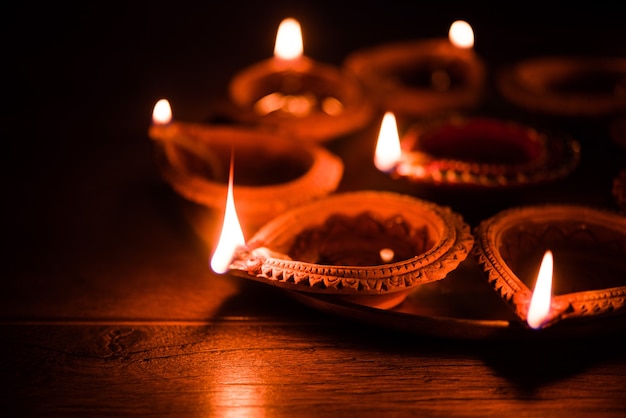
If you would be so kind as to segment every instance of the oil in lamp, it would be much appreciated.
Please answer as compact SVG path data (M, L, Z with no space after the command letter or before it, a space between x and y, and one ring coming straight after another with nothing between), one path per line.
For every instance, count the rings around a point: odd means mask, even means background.
M354 132L366 126L373 114L373 107L358 81L350 74L337 67L312 60L303 54L303 45L301 28L299 22L292 18L286 18L281 23L278 29L273 57L254 64L235 74L229 84L229 97L235 108L231 116L236 121L250 123L271 131L289 135L302 141L326 142Z

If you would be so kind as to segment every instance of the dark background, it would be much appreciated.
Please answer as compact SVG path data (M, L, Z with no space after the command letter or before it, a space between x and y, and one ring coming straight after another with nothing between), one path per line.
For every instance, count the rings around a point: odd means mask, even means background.
M2 6L3 123L1 132L4 145L2 172L3 216L3 240L8 243L7 261L19 269L51 253L51 257L71 256L78 248L96 240L104 240L103 249L133 234L137 218L116 214L110 238L92 236L89 232L120 206L109 197L121 195L130 214L154 211L140 198L161 182L152 161L152 145L147 136L153 104L162 96L169 99L178 120L199 121L206 117L214 101L224 96L228 81L236 71L272 55L278 24L287 16L295 17L302 25L305 54L316 60L337 65L353 50L389 41L446 36L450 23L458 18L468 20L475 30L475 51L485 58L489 70L525 57L546 54L595 54L626 55L626 24L620 3L586 3L575 7L572 2L394 2L315 1L119 2L23 2Z

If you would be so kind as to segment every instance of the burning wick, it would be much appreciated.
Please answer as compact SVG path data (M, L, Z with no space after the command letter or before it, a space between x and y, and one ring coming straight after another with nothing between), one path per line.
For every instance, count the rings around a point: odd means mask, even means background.
M266 115L276 112L297 117L306 117L316 109L332 116L337 116L343 112L343 103L334 96L320 97L315 92L303 90L298 70L308 69L311 64L304 59L302 32L300 23L293 18L286 18L280 23L277 33L274 50L274 65L281 70L296 70L292 73L287 73L282 81L283 85L279 91L269 93L258 100L254 105L255 112L261 115Z
M473 47L474 43L474 34L471 26L466 22L461 20L457 20L451 24L449 31L449 39L451 43L457 47L461 48L466 49Z
M379 135L375 151L374 164L380 171L389 172L394 168L401 159L402 154L396 119L394 114L391 112L386 112L383 118Z
M158 100L153 109L153 123L163 125L171 123L172 118L172 112L170 104L166 98Z
M527 315L527 322L530 327L534 329L541 328L547 317L550 309L551 301L552 278L553 272L553 257L552 253L549 249L544 255L539 271L531 299Z
M234 158L232 153L231 158L227 196L224 218L220 237L215 251L211 260L211 267L217 274L222 274L228 271L234 254L238 247L245 245L245 239L237 215L233 195L233 186Z
M280 23L277 34L274 51L274 56L279 59L288 60L293 60L299 58L303 55L303 44L301 27L298 21L292 18L286 18Z

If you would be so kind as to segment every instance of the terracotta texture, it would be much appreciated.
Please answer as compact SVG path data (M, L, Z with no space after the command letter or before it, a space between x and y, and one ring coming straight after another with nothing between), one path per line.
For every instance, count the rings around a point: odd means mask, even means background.
M280 287L299 291L348 296L355 302L379 306L390 306L402 301L410 289L421 284L443 279L465 259L474 242L469 227L460 216L447 208L409 196L379 191L359 191L331 195L286 212L262 227L235 256L232 265L233 272ZM336 250L346 253L335 263L324 259L322 247L330 243L336 245ZM401 254L401 259L387 262L381 259L372 262L372 254L384 249L392 249L395 254Z
M240 123L247 123L262 129L290 136L302 141L319 142L328 142L362 129L370 123L374 114L374 107L358 80L342 69L303 57L297 63L286 67L273 58L262 61L244 69L233 76L228 87L229 98L234 105L229 116ZM301 114L282 110L265 113L259 113L255 107L260 100L272 94L280 94L286 97L298 97L300 101L304 100L309 109ZM330 99L334 103L335 113L324 112L321 102L326 99Z
M275 216L291 208L333 192L340 182L343 174L343 164L340 158L323 148L314 144L303 144L280 135L244 128L228 126L215 126L177 122L167 126L152 126L150 136L158 142L157 160L163 176L173 189L186 199L221 215L225 209L230 152L235 152L234 179L234 194L241 225L252 232Z
M476 108L483 101L486 74L483 62L472 49L464 49L453 46L447 39L428 39L396 42L380 45L356 51L349 55L343 65L361 81L382 110L394 112L398 118L440 114L455 110ZM450 85L434 86L429 76L435 77L439 71ZM428 73L425 80L410 80L419 72Z
M554 254L553 294L548 325L562 320L607 315L623 315L626 310L626 217L614 212L576 205L554 204L550 205L521 207L505 210L482 222L475 228L476 244L473 249L473 255L484 271L488 282L514 311L519 318L525 321L541 256L549 248Z

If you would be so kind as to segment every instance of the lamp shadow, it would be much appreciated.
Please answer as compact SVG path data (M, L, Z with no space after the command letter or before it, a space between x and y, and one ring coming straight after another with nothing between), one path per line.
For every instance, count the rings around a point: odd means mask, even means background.
M229 317L246 316L250 319L257 319L268 326L286 326L295 339L309 341L313 347L317 342L364 355L377 355L381 353L392 357L461 359L481 362L497 376L504 378L518 389L522 398L531 397L542 387L569 378L594 367L623 357L626 352L626 344L622 340L622 332L608 332L590 336L555 338L528 338L500 339L496 336L478 339L456 338L427 335L369 323L357 319L340 316L305 305L287 296L281 289L241 278L241 291L224 302L218 314L219 317ZM258 312L259 318L249 318L250 312Z

